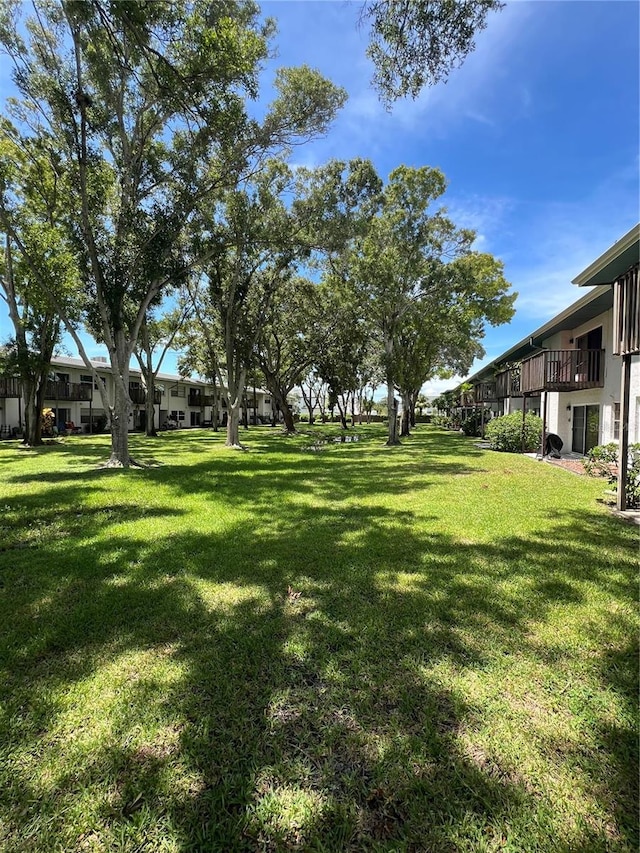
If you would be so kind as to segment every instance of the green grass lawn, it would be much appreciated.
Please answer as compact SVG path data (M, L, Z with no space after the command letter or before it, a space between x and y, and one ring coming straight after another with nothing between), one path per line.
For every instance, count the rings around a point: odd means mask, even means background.
M470 439L422 427L399 448L386 449L381 427L361 428L359 442L314 448L309 436L285 437L265 427L244 434L248 453L225 450L223 434L195 431L132 438L134 454L154 466L125 472L96 468L108 455L108 437L76 437L34 453L0 445L0 849L4 851L374 851L550 851L637 851L637 603L638 529L618 521L598 501L604 484L527 458L478 450Z

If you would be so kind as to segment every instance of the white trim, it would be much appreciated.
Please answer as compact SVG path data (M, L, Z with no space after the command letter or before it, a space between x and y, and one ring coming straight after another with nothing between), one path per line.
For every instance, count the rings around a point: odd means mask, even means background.
M594 276L598 274L609 264L625 251L632 247L634 243L640 241L640 222L634 226L622 237L593 262L582 272L573 279L571 283L581 286L585 286Z

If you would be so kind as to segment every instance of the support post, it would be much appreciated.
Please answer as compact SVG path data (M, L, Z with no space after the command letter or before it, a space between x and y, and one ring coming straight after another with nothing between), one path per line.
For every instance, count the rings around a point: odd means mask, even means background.
M545 453L546 436L547 406L547 397L548 395L546 391L543 391L542 412L542 436L541 451L540 455L542 460L544 459Z
M630 387L631 355L626 354L622 356L621 385L620 420L620 435L619 452L620 456L618 470L617 498L616 503L618 511L625 511L627 507L627 497L626 490L628 463L629 437L629 417Z
M525 451L525 425L526 411L527 399L526 395L523 395L522 423L521 432L521 452L524 453Z

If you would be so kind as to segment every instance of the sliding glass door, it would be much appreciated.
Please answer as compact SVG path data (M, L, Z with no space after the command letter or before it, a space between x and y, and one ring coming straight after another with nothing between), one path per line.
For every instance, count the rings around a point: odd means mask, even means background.
M585 454L599 443L599 429L600 407L597 405L589 406L573 406L572 446L572 451L581 454Z

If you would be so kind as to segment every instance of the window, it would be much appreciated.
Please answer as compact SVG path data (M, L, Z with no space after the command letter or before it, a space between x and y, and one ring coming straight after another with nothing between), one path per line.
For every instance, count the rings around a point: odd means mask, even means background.
M88 375L80 375L80 384L84 386L88 386L93 388L94 390L98 390L98 384L94 380L92 375Z
M180 421L184 421L185 419L185 415L184 411L175 410L171 410L171 419L172 419L177 422Z
M191 412L190 415L190 425L193 427L200 426L200 412L198 411L196 412Z
M613 440L620 440L620 402L614 402L612 408L612 434Z
M266 396L265 396L264 400L264 404L267 405L271 403L271 401L270 397Z
M182 386L176 386L171 389L171 397L180 397L185 398L185 388Z
M69 374L67 373L55 372L56 381L64 383L68 383L69 381Z

